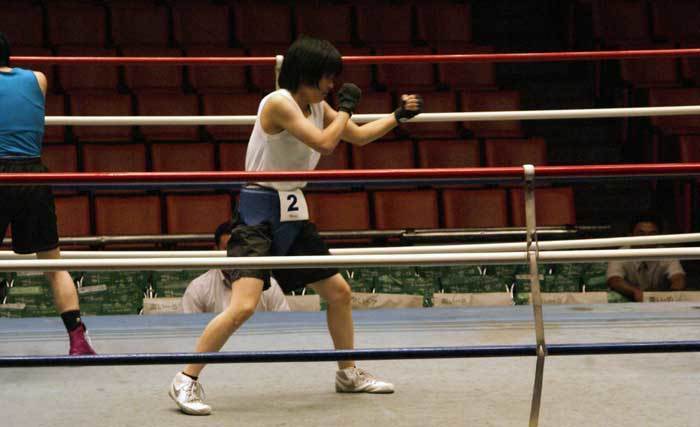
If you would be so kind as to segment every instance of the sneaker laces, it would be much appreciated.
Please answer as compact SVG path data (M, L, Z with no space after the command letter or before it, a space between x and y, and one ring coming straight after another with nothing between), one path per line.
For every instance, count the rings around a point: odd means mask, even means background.
M366 371L360 368L355 367L354 370L356 375L360 378L365 380L369 382L375 382L378 380L373 375Z
M203 387L198 381L188 381L183 387L183 390L186 394L187 398L187 402L202 403L205 398L205 395Z

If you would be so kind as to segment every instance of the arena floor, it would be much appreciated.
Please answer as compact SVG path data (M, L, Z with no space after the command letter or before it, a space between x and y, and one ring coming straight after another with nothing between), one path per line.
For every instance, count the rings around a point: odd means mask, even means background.
M376 426L526 426L528 422L535 365L535 357L516 358L419 360L361 362L361 366L397 385L394 395L347 395L334 393L334 363L210 365L201 377L214 412L210 417L182 416L166 393L177 366L154 366L0 369L2 426L70 427L83 426ZM700 421L700 354L679 354L549 357L546 363L540 426L697 426ZM534 340L531 306L495 308L387 310L356 312L357 348L505 344L531 344ZM545 307L546 334L549 343L621 342L700 339L700 303L657 303ZM168 316L123 316L86 318L95 347L100 353L170 352L190 351L210 315L176 315ZM225 350L269 350L330 348L324 313L259 313L226 345ZM67 351L67 342L59 318L0 319L0 355L39 355L62 354Z

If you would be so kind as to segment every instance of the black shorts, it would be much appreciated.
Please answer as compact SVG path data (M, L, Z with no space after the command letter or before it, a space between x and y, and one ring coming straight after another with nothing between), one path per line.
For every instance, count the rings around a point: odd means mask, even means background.
M49 186L22 185L18 186L0 186L0 236L4 236L9 225L11 225L12 237L12 249L18 254L26 254L51 250L58 247L57 221L53 194ZM39 159L0 159L0 173L32 173L47 172L46 168Z
M284 292L288 293L295 290L301 289L307 285L333 276L339 272L334 268L305 268L303 269L280 269L270 270L236 269L224 271L231 282L244 277L261 279L264 283L264 289L268 289L270 274L276 279ZM255 225L239 224L233 230L228 245L227 255L232 257L247 256L272 256L272 234L270 225L266 223ZM290 256L313 255L330 255L328 248L319 235L314 224L305 220L301 230L295 239L286 255Z

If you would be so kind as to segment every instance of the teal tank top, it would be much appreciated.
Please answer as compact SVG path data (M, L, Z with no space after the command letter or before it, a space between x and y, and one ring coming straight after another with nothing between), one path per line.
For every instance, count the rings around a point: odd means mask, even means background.
M35 75L32 71L19 68L13 68L8 72L0 72L0 151L0 158L37 158L41 156L41 146L43 138L45 119L45 99Z

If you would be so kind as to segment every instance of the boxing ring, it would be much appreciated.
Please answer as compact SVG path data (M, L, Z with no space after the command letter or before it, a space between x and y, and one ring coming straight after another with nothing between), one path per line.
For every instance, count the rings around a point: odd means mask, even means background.
M0 251L0 271L99 270L155 270L235 267L258 268L301 268L315 266L434 266L500 264L529 264L533 307L391 310L356 313L358 350L318 350L328 346L320 313L260 313L233 337L221 353L181 353L190 347L211 316L161 316L124 319L104 317L87 319L100 355L78 357L39 355L57 347L57 319L2 319L0 337L6 344L0 350L0 379L31 377L46 399L51 393L50 379L65 381L68 376L59 366L99 366L121 379L120 395L140 410L156 401L166 407L164 388L172 372L158 368L128 368L136 377L121 372L119 366L179 364L193 362L255 364L265 362L294 363L279 371L268 368L235 368L236 376L220 367L210 367L206 374L220 395L216 410L234 416L242 404L250 426L262 417L272 424L285 424L285 416L275 417L248 401L282 399L283 412L295 415L298 405L310 407L318 414L298 424L321 425L330 418L349 425L363 425L379 418L405 425L443 424L522 425L529 411L530 426L538 425L541 407L559 406L555 397L576 398L596 408L581 408L573 401L553 412L542 412L546 424L557 425L640 423L627 412L651 389L682 402L685 412L639 407L647 422L690 426L700 413L688 398L698 386L700 357L699 308L690 303L605 306L542 306L539 284L538 263L569 263L618 260L700 259L700 247L658 249L600 249L626 245L675 244L700 242L699 234L555 242L538 240L535 207L536 183L596 181L611 179L655 179L700 176L700 163L670 164L487 168L282 172L95 173L0 174L0 185L39 184L77 188L99 188L104 185L129 187L232 188L248 182L300 180L340 183L521 183L525 190L526 242L492 244L336 249L328 257L291 257L227 258L219 251L155 252L64 252L63 260L37 260ZM287 381L302 381L316 399L339 407L348 404L341 396L326 397L306 363L350 359L375 361L371 368L396 381L399 398L360 397L349 404L358 417L356 424L300 398L299 390ZM411 121L531 120L699 114L700 106L460 113L423 113ZM681 56L700 55L700 48L683 50L528 54L433 55L414 57L348 57L345 62L547 61ZM255 116L147 117L67 117L47 117L46 125L165 125L252 124ZM103 61L122 64L135 63L269 65L280 61L268 58L26 58L15 61L66 63ZM610 377L604 398L630 406L620 415L576 389L577 382L593 388ZM137 403L128 394L130 376L134 387L142 386L139 375L156 396ZM191 419L159 411L173 425L192 423ZM500 399L517 401L511 414L507 414L498 407ZM27 367L44 367L51 373L46 380L40 373L28 374ZM431 362L381 363L393 359L436 359ZM352 119L360 123L384 116L357 114ZM234 402L226 403L226 387L237 390ZM431 418L419 418L413 408L431 411ZM253 372L262 376L265 387L250 387L256 380ZM402 384L403 379L419 376L416 384ZM615 368L627 374L615 383ZM96 379L109 376L89 368ZM650 366L667 368L671 364L677 369L649 370ZM481 344L456 347L453 342ZM534 368L524 356L536 357ZM269 352L270 347L289 349ZM545 377L545 360L550 366Z

